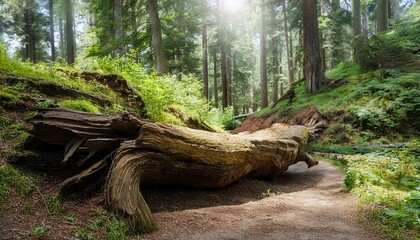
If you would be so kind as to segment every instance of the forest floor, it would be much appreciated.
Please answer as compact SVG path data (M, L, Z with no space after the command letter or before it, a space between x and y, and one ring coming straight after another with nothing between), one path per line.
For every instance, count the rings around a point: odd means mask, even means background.
M344 176L337 168L326 162L322 162L317 166L308 170L304 163L299 163L290 167L281 177L271 181L243 179L220 190L207 190L178 187L149 186L142 190L159 226L159 230L151 234L130 237L130 239L370 239L385 239L384 237L373 233L373 229L357 208L359 200L354 196L340 191ZM83 200L66 200L61 203L60 209L67 214L53 217L42 205L58 192L58 184L54 181L42 180L36 192L25 198L13 194L1 204L0 221L0 239L33 239L33 229L39 226L49 231L42 239L74 239L78 231L83 228L89 228L103 212L101 195Z

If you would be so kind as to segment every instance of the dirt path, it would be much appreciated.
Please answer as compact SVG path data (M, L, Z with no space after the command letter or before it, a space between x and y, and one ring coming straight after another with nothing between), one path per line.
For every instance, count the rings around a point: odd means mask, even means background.
M385 238L369 232L358 222L357 209L357 199L349 194L341 193L340 190L344 175L329 163L321 162L319 166L307 170L305 163L294 165L279 179L274 182L268 182L253 180L242 180L224 189L211 191L205 190L162 188L149 188L144 191L145 195L160 227L159 231L152 234L134 237L131 239L274 239L383 239Z

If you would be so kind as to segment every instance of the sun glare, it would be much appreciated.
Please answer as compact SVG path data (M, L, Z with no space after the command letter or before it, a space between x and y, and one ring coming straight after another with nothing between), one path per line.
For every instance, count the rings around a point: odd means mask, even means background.
M224 10L229 13L234 14L238 12L243 7L244 1L245 0L224 0Z

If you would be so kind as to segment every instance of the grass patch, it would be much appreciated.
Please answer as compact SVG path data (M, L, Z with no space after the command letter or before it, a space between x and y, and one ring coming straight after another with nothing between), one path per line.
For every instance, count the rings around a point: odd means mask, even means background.
M98 239L115 240L120 240L128 239L128 228L125 223L118 219L113 214L109 214L101 211L102 212L98 212L98 218L90 224L89 228L81 228L77 229L77 231L75 235L75 239L82 240L94 240Z
M362 155L346 156L348 163L343 189L345 191L350 191L360 197L364 203L363 206L371 212L373 217L377 219L387 226L388 230L386 232L392 237L398 239L404 239L406 234L412 232L420 232L419 216L420 212L420 151L420 139L412 140L408 145L397 149L389 150L383 150L379 152Z
M54 197L49 197L45 199L45 205L49 214L55 217L57 217L64 216L66 213L64 209L62 208L61 199L60 197L56 196Z
M91 102L87 100L83 99L78 99L74 100L65 100L58 103L59 106L63 108L85 112L94 113L100 113L99 107Z
M49 231L47 227L43 226L36 226L32 231L31 235L36 239L44 239L48 238L49 235Z
M328 157L318 157L315 159L327 162L337 167L341 172L345 173L347 168L347 165L348 161L344 159L336 159Z
M36 185L36 179L32 176L25 174L16 168L11 166L7 164L3 164L5 165L0 166L0 200L5 199L8 195L13 189L17 191L22 196L28 196L33 192Z
M361 71L360 66L357 65L350 62L343 62L339 64L336 67L326 74L326 77L333 80L340 80L351 76L358 75Z

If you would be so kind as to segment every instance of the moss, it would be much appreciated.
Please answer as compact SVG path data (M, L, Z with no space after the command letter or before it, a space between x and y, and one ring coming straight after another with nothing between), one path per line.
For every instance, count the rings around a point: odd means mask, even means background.
M0 105L5 108L12 108L17 107L20 105L24 104L23 97L19 92L8 87L6 87L2 86L0 89Z
M36 183L36 179L32 176L25 174L16 168L6 164L1 166L0 167L0 199L6 198L10 191L13 189L17 190L21 195L26 196L30 194L34 189Z
M68 109L86 112L93 113L100 113L99 107L95 105L91 102L87 100L83 99L77 99L75 100L65 100L58 103L59 106L64 108L68 108Z
M359 66L355 64L348 62L343 62L339 64L336 67L326 74L326 77L330 78L328 79L338 80L342 79L359 74L360 72L361 71Z

